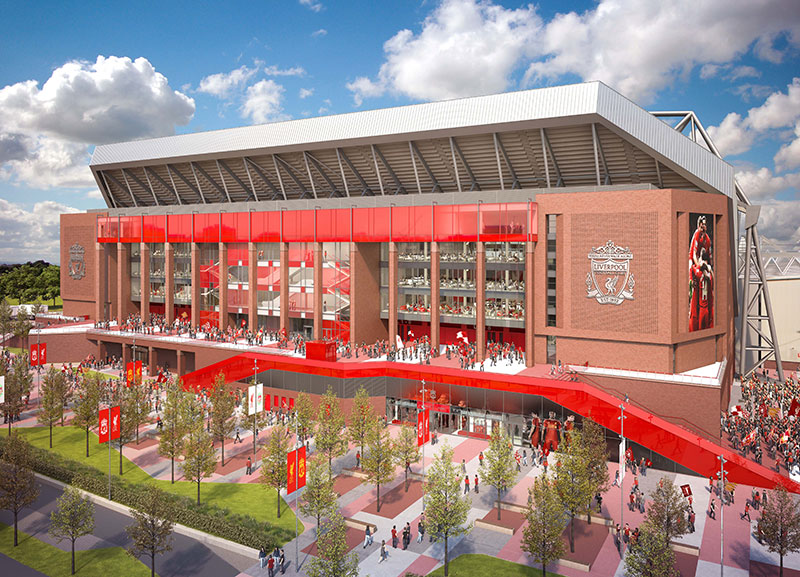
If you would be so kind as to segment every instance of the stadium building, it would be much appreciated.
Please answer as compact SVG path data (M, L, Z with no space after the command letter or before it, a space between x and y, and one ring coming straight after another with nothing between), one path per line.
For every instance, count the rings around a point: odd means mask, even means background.
M111 322L111 326L49 336L50 361L79 353L142 359L151 372L166 365L199 386L221 369L231 380L256 375L269 386L268 404L290 404L299 389L319 394L330 384L346 399L363 383L394 420L429 407L435 427L455 433L484 435L503 422L521 439L538 423L590 416L608 428L610 440L619 429L620 400L627 396L625 433L661 467L707 474L717 465L720 410L728 407L735 372L746 374L776 356L762 268L744 266L757 251L756 215L735 182L733 168L720 158L693 112L651 114L602 83L580 84L98 146L90 166L107 207L61 218L62 293L64 314ZM134 314L148 320L152 313L207 334L212 327L299 334L314 342L407 344L422 340L443 354L427 363L314 357L310 343L306 359L275 348L115 330ZM470 371L445 358L446 345L475 347L475 365ZM731 473L742 481L772 478L731 454ZM491 365L490 352L512 344L524 362ZM742 301L766 303L758 315ZM748 326L746 343L735 339L740 326Z

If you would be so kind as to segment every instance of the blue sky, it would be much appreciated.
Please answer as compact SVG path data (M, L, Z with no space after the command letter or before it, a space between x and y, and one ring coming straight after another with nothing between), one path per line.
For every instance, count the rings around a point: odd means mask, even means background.
M761 235L792 246L800 242L800 2L793 0L676 0L669 2L633 0L569 1L529 4L509 1L451 0L422 2L289 0L278 2L167 2L156 8L146 3L55 2L7 3L0 26L0 262L12 262L38 258L57 259L58 214L103 206L87 165L94 144L189 132L599 79L650 110L695 110L730 163L736 165L739 181L755 202L763 203Z

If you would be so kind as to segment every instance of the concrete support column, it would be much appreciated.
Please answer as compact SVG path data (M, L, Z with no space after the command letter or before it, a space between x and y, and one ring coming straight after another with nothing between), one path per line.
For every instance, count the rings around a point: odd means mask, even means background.
M476 340L477 346L476 355L476 359L478 363L482 362L485 357L486 339L485 320L485 283L486 279L485 264L485 246L484 242L476 242L476 275L475 279L476 285Z
M398 324L398 288L398 255L396 243L390 241L389 246L388 275L388 325L389 347L396 345Z
M166 323L171 324L174 320L174 259L174 248L172 243L164 243L165 249L165 264L164 268L165 280L165 313Z
M97 273L98 280L95 286L95 320L99 321L108 320L109 316L107 302L108 304L108 261L106 253L106 245L103 243L96 243L94 254L95 269Z
M127 317L130 307L130 268L128 247L123 243L117 243L116 290L116 316L118 324L121 324Z
M431 301L430 322L431 344L433 349L438 351L440 344L439 336L440 316L440 272L439 249L438 242L435 241L431 243L431 252L430 256L431 260Z
M148 374L151 379L156 373L158 365L158 360L157 349L152 346L148 346L148 357L149 361L148 366Z
M349 242L350 282L350 319L349 342L354 346L358 344L357 334L359 334L359 324L358 319L361 315L357 314L356 308L360 301L357 296L361 285L362 273L360 265L361 261L358 243L353 242ZM380 303L380 289L378 289L378 300Z
M125 343L121 343L122 359L122 368L123 374L126 374L127 369L127 365L132 359L132 351L131 346Z
M197 328L199 324L200 298L200 249L197 243L191 243L191 323L193 327Z
M314 323L313 332L313 340L321 340L323 336L323 296L324 292L323 271L323 258L322 243L315 242L313 246L314 253L313 276L313 319Z
M254 332L258 331L257 298L258 261L258 257L255 243L251 242L248 245L248 327Z
M525 283L525 359L527 367L532 367L535 361L534 354L534 305L535 301L534 296L534 254L535 242L526 242L524 281ZM545 296L547 288L545 284Z
M144 323L148 322L150 317L150 247L149 243L142 242L140 246L140 303L141 301L140 314Z
M290 332L289 311L289 254L288 243L281 242L280 245L280 291L279 299L280 303L280 327L288 333Z
M179 377L185 376L186 370L186 361L185 354L182 350L177 350L176 353L177 361L177 365L176 369Z
M219 245L219 315L218 320L220 329L225 330L228 326L228 252L226 243L220 242Z

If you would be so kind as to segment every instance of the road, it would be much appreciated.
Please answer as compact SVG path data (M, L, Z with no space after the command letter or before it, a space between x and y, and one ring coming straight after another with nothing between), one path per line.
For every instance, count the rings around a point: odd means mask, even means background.
M162 577L234 577L254 563L253 559L215 547L211 548L190 537L174 533L172 551L156 557L156 572ZM124 528L133 522L130 517L97 504L95 508L95 530L93 535L81 538L75 543L78 550L114 546L126 547L131 545ZM62 488L48 482L40 482L40 495L32 507L24 510L20 515L19 529L43 541L69 551L69 541L62 541L59 545L47 535L50 512L55 509L57 499L62 492ZM0 575L41 575L34 571L20 572L20 564L0 552ZM0 522L11 525L14 519L9 511L0 511ZM149 567L149 557L142 557L142 562Z

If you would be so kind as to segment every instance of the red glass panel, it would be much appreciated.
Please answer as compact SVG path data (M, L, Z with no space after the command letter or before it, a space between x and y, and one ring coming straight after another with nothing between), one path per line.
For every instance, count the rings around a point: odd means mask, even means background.
M141 242L142 228L142 216L122 216L120 219L120 241L128 243L137 242Z
M392 240L397 242L414 241L431 241L433 231L432 229L433 219L432 207L428 206L423 206L419 207L392 207Z
M434 241L476 241L478 236L478 205L471 204L467 205L450 205L434 206Z
M285 242L292 242L313 241L315 224L314 219L314 210L300 210L298 211L282 211L283 225L283 236L282 240Z
M313 243L291 243L288 248L288 252L289 266L300 266L298 263L305 262L307 267L313 266L314 258Z
M97 238L98 242L117 242L119 235L119 221L118 217L112 217L102 216L97 218Z
M181 214L179 215L167 215L167 240L170 242L192 242L192 214Z
M249 213L245 212L238 212L236 213L221 213L221 220L222 224L221 233L221 238L222 242L247 242L249 239Z
M194 214L194 242L219 242L220 238L219 232L220 216L218 213L212 213L208 214Z
M528 240L534 242L538 241L538 204L534 203L529 203L529 215L528 236Z
M391 220L391 207L380 207L378 208L354 208L352 218L352 233L354 242L386 242L390 240Z
M318 242L350 241L350 209L323 209L316 211L316 221L317 225L316 232Z
M281 226L280 219L280 212L274 211L272 212L255 212L251 214L251 225L252 229L251 238L252 242L279 242Z
M146 215L142 217L143 221L142 241L147 242L162 243L166 241L166 217L162 215Z
M500 204L482 204L480 208L480 241L527 241L528 203L502 203Z

